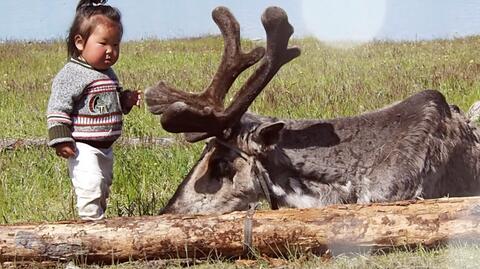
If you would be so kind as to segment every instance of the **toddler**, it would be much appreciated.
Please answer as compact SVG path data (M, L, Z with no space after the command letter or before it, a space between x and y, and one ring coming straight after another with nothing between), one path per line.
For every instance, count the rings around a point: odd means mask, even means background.
M120 13L118 9L106 4L106 0L81 0L77 6L75 18L70 28L67 43L69 60L54 78L47 111L47 119L49 139L48 145L55 148L57 155L68 159L68 166L77 200L77 207L80 218L87 220L98 220L104 218L113 174L113 159L112 144L120 137L122 130L122 116L130 111L134 105L140 105L141 98L140 91L123 91L112 68L120 56L120 44L123 32Z

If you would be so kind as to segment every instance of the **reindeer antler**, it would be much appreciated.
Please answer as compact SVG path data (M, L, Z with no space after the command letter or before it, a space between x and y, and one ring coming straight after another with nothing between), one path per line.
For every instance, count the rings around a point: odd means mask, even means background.
M252 65L259 61L264 55L264 48L259 47L246 54L241 51L240 40L240 28L238 23L234 17L226 7L219 7L213 10L212 15L213 19L219 27L222 33L224 40L224 50L221 63L209 86L201 93L192 93L178 90L161 81L155 86L146 90L146 101L150 111L154 114L163 114L162 119L162 125L167 131L174 132L188 132L189 128L185 129L180 126L176 126L177 118L181 118L188 117L189 121L198 115L201 118L206 117L213 111L219 111L223 109L223 100L229 89L239 74ZM203 120L197 125L204 125ZM192 131L198 128L192 127Z
M241 88L234 98L232 104L226 109L225 113L226 121L231 122L237 122L246 111L251 104L282 66L300 55L300 49L296 47L288 48L288 42L290 37L293 33L293 27L289 24L287 15L280 7L268 7L262 15L262 22L266 31L267 37L267 47L266 54L259 67Z
M164 129L170 132L182 132L186 133L197 132L201 133L186 138L191 142L194 142L212 136L221 135L224 130L231 127L238 121L258 95L283 65L299 55L301 51L297 48L287 48L289 39L293 32L293 27L289 24L286 13L278 7L269 7L262 16L262 22L267 34L267 47L266 54L264 48L256 48L250 52L245 54L241 52L239 27L238 23L226 7L218 7L212 13L213 18L221 30L225 45L221 63L209 86L200 94L189 93L177 90L162 82L146 90L146 101L151 112L155 114L162 114L161 123ZM264 57L260 65L235 96L233 101L227 109L223 110L223 101L229 89L239 74Z

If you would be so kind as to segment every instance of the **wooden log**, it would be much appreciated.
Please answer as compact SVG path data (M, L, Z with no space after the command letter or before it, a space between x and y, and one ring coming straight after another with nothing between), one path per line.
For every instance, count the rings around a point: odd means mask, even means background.
M173 215L121 218L113 218L95 222L74 221L66 222L5 225L0 226L0 261L57 261L79 259L88 263L107 263L143 259L176 259L186 257L196 259L241 256L245 254L244 247L245 233L244 226L250 219L252 226L252 247L262 255L277 256L286 255L293 250L320 254L330 251L335 254L346 251L387 249L392 247L415 246L434 246L452 241L478 242L480 235L480 197L469 197L419 201L405 201L392 203L363 205L338 205L317 209L284 209L276 211L256 211L249 219L247 212L238 212L222 215L189 216Z

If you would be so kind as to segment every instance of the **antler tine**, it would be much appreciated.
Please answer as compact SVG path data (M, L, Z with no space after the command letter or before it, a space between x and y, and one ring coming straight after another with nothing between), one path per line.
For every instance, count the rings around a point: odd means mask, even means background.
M202 94L206 98L218 107L223 107L223 102L226 94L235 80L243 71L257 62L263 57L265 50L263 47L258 47L247 53L243 53L241 49L240 38L240 27L237 21L231 12L225 7L218 7L212 11L212 18L220 29L224 40L224 50L221 62L210 84Z
M228 122L230 127L237 122L246 111L251 104L282 66L300 55L300 49L296 47L288 48L288 42L290 37L293 33L293 27L289 24L287 15L280 7L268 7L262 15L262 22L266 31L267 37L267 49L266 54L257 70L252 74L233 99L232 103L226 110L222 121Z

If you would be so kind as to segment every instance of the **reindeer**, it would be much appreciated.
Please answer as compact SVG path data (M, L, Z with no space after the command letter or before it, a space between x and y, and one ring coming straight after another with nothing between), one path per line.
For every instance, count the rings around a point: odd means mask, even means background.
M259 47L247 53L241 52L239 24L227 8L219 7L212 12L212 17L221 30L224 40L224 50L220 65L210 84L202 93L191 93L179 90L162 82L146 90L146 103L153 114L161 115L161 124L165 130L175 133L184 133L188 142L195 142L208 139L206 146L198 161L180 185L161 213L223 213L240 210L247 210L251 204L263 199L268 201L272 209L280 207L309 208L339 203L365 203L453 196L468 196L480 193L479 138L474 127L469 125L468 119L455 107L448 104L440 92L433 90L422 91L402 101L379 110L357 116L327 120L280 120L247 112L249 106L282 66L301 54L297 47L288 47L288 42L293 30L284 11L277 7L270 7L262 14L262 22L267 34L266 49ZM224 108L224 97L239 74L261 60L258 67L239 90L228 107Z

